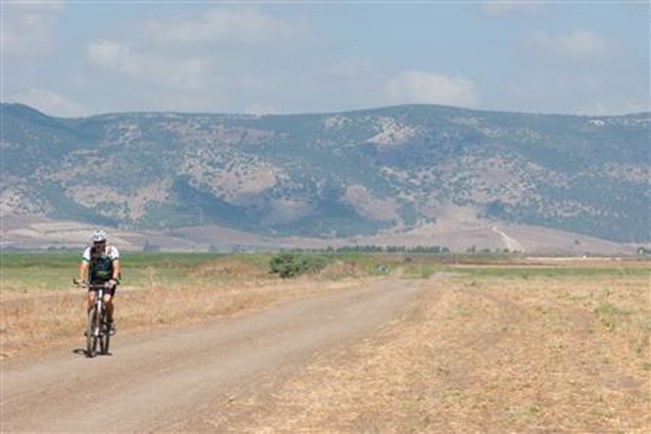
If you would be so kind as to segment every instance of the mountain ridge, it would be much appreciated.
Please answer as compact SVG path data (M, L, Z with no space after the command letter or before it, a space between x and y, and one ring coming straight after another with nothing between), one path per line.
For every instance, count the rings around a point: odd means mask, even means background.
M649 138L650 112L613 116L556 115L490 111L418 104L320 114L260 115L160 112L113 113L76 118L54 118L22 104L1 104L3 176L0 188L0 213L89 222L131 230L159 230L213 224L270 236L346 237L372 235L381 230L413 228L425 224L434 225L449 205L474 210L478 218L508 224L540 226L626 243L649 241L649 184Z

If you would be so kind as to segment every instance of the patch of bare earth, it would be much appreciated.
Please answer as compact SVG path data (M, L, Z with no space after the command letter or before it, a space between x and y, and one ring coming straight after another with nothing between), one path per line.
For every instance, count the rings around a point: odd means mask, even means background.
M213 403L213 425L224 431L265 433L270 432L396 432L649 432L651 425L649 384L651 380L649 282L647 277L541 278L520 279L455 277L429 280L427 293L409 308L401 318L355 346L323 354L279 387L237 399Z

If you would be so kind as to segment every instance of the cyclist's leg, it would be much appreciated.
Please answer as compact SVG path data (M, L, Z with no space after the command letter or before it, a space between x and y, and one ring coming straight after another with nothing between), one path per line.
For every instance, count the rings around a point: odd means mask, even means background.
M87 308L87 315L89 314L94 304L96 295L96 291L94 290L89 289L87 292L86 296ZM88 331L89 330L85 330L83 333L87 335Z
M115 287L105 292L104 297L105 304L112 333L115 333L114 314L114 307L113 300L115 292Z
M92 306L95 301L96 293L96 291L88 289L86 297L87 305L87 312L90 312Z
M107 293L104 295L104 299L106 308L108 314L111 319L113 318L114 307L113 302L113 297L111 294Z

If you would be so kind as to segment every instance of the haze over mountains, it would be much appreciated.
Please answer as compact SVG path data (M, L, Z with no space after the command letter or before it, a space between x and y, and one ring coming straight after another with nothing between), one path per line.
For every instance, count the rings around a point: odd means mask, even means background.
M436 245L454 244L455 232L460 237L473 226L489 228L496 238L506 243L503 228L509 227L519 233L566 234L575 244L588 237L633 245L650 242L651 177L649 171L651 113L616 116L545 115L480 111L433 105L410 105L340 113L260 116L225 114L152 113L114 113L81 118L54 118L22 104L1 104L3 177L0 186L0 210L5 219L43 219L82 222L126 231L175 234L198 244L215 242L192 235L192 227L218 227L239 234L274 239L303 237L392 243L413 234L437 233L439 238L417 235L413 243ZM11 238L5 229L2 237Z

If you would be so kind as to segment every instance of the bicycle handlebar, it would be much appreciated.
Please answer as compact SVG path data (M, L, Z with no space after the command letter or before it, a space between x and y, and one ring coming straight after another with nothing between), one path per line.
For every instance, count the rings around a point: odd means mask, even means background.
M81 280L76 278L73 278L73 284L87 289L95 288L96 289L103 288L107 288L107 283L109 282L91 284L91 283L85 280Z

